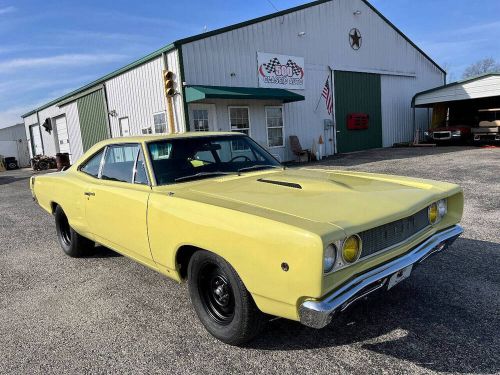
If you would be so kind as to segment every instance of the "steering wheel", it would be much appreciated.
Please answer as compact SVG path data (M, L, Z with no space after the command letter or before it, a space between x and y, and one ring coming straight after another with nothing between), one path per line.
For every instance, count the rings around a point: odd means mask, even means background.
M251 162L252 160L248 157L245 155L238 155L234 157L228 162L232 162L240 158L244 158L244 161L248 161Z

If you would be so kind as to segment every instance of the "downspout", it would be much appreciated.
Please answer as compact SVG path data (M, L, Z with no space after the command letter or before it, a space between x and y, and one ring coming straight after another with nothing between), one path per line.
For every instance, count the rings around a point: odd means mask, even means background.
M331 92L333 104L332 119L333 123L333 127L331 127L332 131L333 146L332 149L333 155L337 154L337 126L335 112L336 114L335 95L334 88L335 90L334 81L334 70L330 67L332 66L328 66L328 68L330 72Z
M107 92L106 86L105 82L102 83L103 89L103 96L106 113L106 118L108 130L108 137L111 138L112 138L112 133L110 117L109 106Z
M45 155L45 152L43 139L41 127L39 113L37 110L36 114L37 116L38 128L41 142L42 150L42 154Z
M178 55L180 75L180 84L184 113L185 127L186 131L190 131L190 127L188 107L186 100L186 94L184 86L185 78L184 63L182 51L182 44L174 43L174 45L177 49Z

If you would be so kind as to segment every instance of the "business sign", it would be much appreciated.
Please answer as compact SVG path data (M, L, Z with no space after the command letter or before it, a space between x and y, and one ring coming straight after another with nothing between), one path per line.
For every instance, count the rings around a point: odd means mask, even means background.
M299 57L258 52L257 54L258 66L259 87L272 88L277 88L301 90L305 89L304 80L304 57Z

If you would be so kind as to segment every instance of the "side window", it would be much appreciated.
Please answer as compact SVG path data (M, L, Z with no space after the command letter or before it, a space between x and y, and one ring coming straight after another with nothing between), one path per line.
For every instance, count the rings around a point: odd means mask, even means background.
M148 185L148 180L147 176L146 167L142 151L140 149L137 160L135 173L134 178L134 182L135 184L139 184Z
M126 182L132 183L133 170L137 153L139 150L139 144L125 144L123 145L115 145L107 147L104 159L104 163L101 175L101 179L108 180Z
M89 175L97 178L98 176L100 166L102 157L105 150L101 150L85 163L79 170Z

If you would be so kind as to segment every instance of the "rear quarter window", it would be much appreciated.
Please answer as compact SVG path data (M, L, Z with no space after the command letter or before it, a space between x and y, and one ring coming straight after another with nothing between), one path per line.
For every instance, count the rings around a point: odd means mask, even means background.
M80 167L80 171L89 175L97 178L99 173L99 170L101 163L102 158L104 151L103 149L96 154L92 157Z

